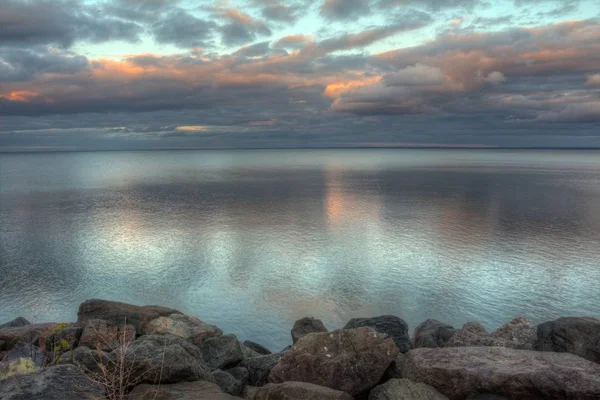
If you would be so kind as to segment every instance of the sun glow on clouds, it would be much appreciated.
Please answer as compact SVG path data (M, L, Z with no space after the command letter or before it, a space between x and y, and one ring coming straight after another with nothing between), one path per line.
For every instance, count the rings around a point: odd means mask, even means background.
M193 125L195 126L177 126L175 130L179 132L205 132L209 131L209 128L205 126Z
M4 97L11 101L22 102L28 102L40 95L38 93L24 90L18 90L20 91L15 91L11 92L4 96L0 95L0 97Z

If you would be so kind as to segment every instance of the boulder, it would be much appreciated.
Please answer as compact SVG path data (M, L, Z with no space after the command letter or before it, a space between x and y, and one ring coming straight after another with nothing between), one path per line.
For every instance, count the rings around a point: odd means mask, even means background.
M476 322L469 322L464 324L462 328L455 331L445 345L445 347L471 347L486 346L507 347L511 347L512 343L500 337L495 337L489 334L482 325Z
M537 340L535 344L536 349L542 351L567 352L578 355L584 358L600 364L600 320L594 318L578 317L565 317L539 325L537 329Z
M17 327L5 328L0 330L0 341L5 343L0 350L9 350L19 342L32 343L30 344L38 345L40 336L47 330L52 328L56 324L52 323L43 323L39 324L30 324Z
M113 364L113 357L100 350L93 350L87 347L82 346L70 351L65 352L58 357L55 361L57 365L62 365L71 364L76 366L85 372L96 373L100 373L102 365L107 366Z
M91 319L100 319L105 320L115 325L120 325L129 324L134 326L139 336L146 324L152 320L162 316L168 316L172 314L181 314L179 311L165 307L157 306L139 306L118 302L96 299L87 300L79 306L77 323L83 327Z
M72 365L63 365L47 368L36 373L11 377L3 381L0 385L0 399L5 400L86 400L92 398L103 398L104 393L85 376L85 374Z
M276 353L274 354L261 356L244 359L238 366L248 369L249 377L248 381L251 386L262 386L268 383L269 375L273 367L278 364L283 355Z
M197 381L193 382L188 382L156 386L147 384L143 384L135 387L128 397L129 400L230 400L239 399L223 392L220 389L216 384L204 381Z
M410 380L424 383L432 386L451 399L463 399L469 395L479 393L502 395L516 399L600 399L600 365L571 354L565 353L539 352L498 347L457 347L436 349L422 348L412 350L398 360L402 377Z
M412 348L412 344L410 338L408 330L408 326L405 321L398 317L390 315L388 315L369 318L355 318L350 320L343 329L350 329L362 327L369 327L387 335L392 338L402 353L406 352Z
M84 329L73 324L68 324L64 323L62 324L57 324L50 329L45 331L40 337L39 342L40 347L45 349L46 353L50 356L50 361L66 351L72 350L78 346L81 335Z
M385 383L374 388L369 395L369 400L448 400L448 398L440 393L433 387L425 384L403 379L392 379Z
M236 365L244 359L240 344L235 335L231 334L229 335L219 336L206 339L199 344L198 347L202 354L202 358L205 364L210 370L223 369L226 367Z
M246 368L237 367L226 371L218 370L212 372L212 376L219 387L226 393L236 396L240 396L242 393L248 381L249 376L248 371Z
M3 324L0 324L0 329L10 328L17 327L25 326L30 324L30 322L26 319L22 317L18 317L14 319Z
M168 334L180 337L186 339L194 338L193 341L200 342L207 338L223 335L223 332L218 327L206 323L195 317L179 314L170 314L172 315L159 317L150 321L143 329L142 334L147 335L161 335Z
M83 330L79 342L79 346L87 347L91 349L98 349L104 351L112 351L135 340L136 331L133 325L118 325L105 320L95 319L88 319Z
M12 376L24 375L34 373L38 371L39 367L31 358L27 357L22 357L18 358L14 358L0 362L0 387L1 387L3 380L8 378ZM0 390L0 397L2 391Z
M271 371L269 380L274 383L279 383L289 381L302 381L343 391L354 396L363 394L375 386L380 380L388 367L397 355L399 351L393 340L386 335L369 328L359 328L338 330L328 333L314 333L303 337L287 352L283 356L279 362Z
M163 383L174 383L199 380L214 381L208 369L202 361L202 355L199 349L184 339L169 335L148 335L139 338L128 346L125 353L125 364L127 368L133 371L132 375L134 379L138 379L146 383L154 383L159 381ZM117 357L121 354L118 350Z
M240 346L243 356L244 359L256 357L261 356L261 354L260 354L248 347L241 343L240 342Z
M305 382L298 382L290 381L285 383L275 384L271 383L257 389L254 393L252 399L257 400L351 400L354 398L345 392Z
M19 342L10 350L6 352L4 356L0 361L10 361L17 360L21 358L27 358L31 359L34 364L38 367L44 366L46 362L46 355L44 350L36 346L29 343Z
M291 335L294 343L295 343L302 337L310 333L317 332L327 332L328 330L324 325L321 320L310 317L305 317L296 321L291 331Z
M247 340L243 342L243 345L251 349L260 355L265 355L272 354L272 352L267 348L257 343Z
M444 347L447 342L456 330L452 326L433 319L428 319L415 328L413 336L415 348L425 347L430 348Z
M504 339L506 341L505 346L512 348L529 350L533 350L534 344L536 337L536 330L532 322L523 317L517 317L512 320L491 333L492 337Z

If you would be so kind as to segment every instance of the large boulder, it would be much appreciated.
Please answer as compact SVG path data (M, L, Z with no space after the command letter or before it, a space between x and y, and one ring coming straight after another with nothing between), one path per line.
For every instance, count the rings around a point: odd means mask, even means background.
M210 370L222 369L237 364L244 359L240 344L235 335L231 334L229 335L219 336L206 339L197 346L200 350L205 364Z
M55 324L50 330L46 330L40 337L39 342L39 346L45 350L48 356L48 361L51 362L65 352L72 350L78 346L83 329L76 325L68 323Z
M448 400L448 398L440 393L433 387L425 384L403 379L392 379L387 382L374 388L369 395L369 400Z
M482 325L476 322L467 322L461 329L457 329L448 340L445 345L445 347L475 347L484 346L507 347L512 347L512 343L503 338L490 335Z
M415 328L413 335L414 345L415 348L425 347L430 348L444 347L456 329L449 325L433 319L428 319Z
M298 320L294 323L291 333L293 343L295 343L302 337L310 333L319 332L326 332L328 331L321 320L310 317L305 317Z
M82 346L70 351L65 352L58 357L54 362L58 365L72 364L87 373L99 374L102 370L102 366L114 365L114 354L108 354L100 350L93 350L87 347Z
M262 386L268 383L269 376L271 371L279 362L282 357L279 353L249 358L243 360L238 366L248 369L249 377L248 381L251 386Z
M410 338L407 323L399 317L390 315L386 315L370 318L355 318L350 320L343 329L350 329L362 327L370 327L378 331L387 335L392 338L402 353L406 352L412 348L412 344Z
M244 359L257 357L260 356L261 356L261 354L246 346L242 343L240 343L240 346L243 356Z
M0 361L0 386L2 385L2 381L12 376L24 375L34 373L38 371L40 367L29 357L22 357L18 358L5 359L4 361ZM0 391L0 397L1 395L1 389Z
M179 311L165 307L157 306L139 306L118 302L94 299L84 301L79 307L77 323L83 327L90 319L98 319L105 320L115 325L120 325L129 324L134 326L138 335L142 333L143 329L147 323L161 316L168 316L174 314L181 314Z
M103 398L104 393L86 377L86 375L74 366L70 365L62 365L48 368L36 373L11 377L3 381L0 385L0 399L5 400L86 400L92 398Z
M135 339L136 332L133 325L118 325L105 320L95 319L89 319L86 323L79 341L79 346L87 347L91 349L98 349L104 351L113 351L131 342Z
M247 340L243 342L243 345L251 349L257 353L261 355L265 355L272 354L272 352L267 348L257 343L252 341Z
M220 370L216 370L211 373L215 381L224 392L236 396L241 396L249 378L249 374L247 368L237 367L224 371Z
M239 399L223 392L216 384L204 381L197 381L193 382L188 382L156 386L147 384L137 385L128 396L128 400L230 400Z
M223 331L216 326L208 324L195 317L181 314L170 314L172 315L159 317L150 321L143 329L142 334L147 335L161 335L168 334L180 337L186 339L194 338L194 342L200 342L207 338L223 335Z
M17 327L25 326L30 324L30 322L26 319L22 317L17 317L17 318L2 324L0 324L0 329L10 328Z
M46 354L44 350L34 345L29 343L19 342L10 350L5 353L3 358L0 361L8 361L17 360L21 358L30 358L36 366L41 367L45 365L46 361Z
M128 346L124 354L125 364L129 370L133 371L132 378L148 383L154 383L159 381L163 383L175 383L187 381L206 380L212 383L213 379L207 367L202 361L202 355L199 349L184 339L168 335L148 335L139 338ZM123 353L117 352L116 357Z
M600 320L594 318L578 317L565 317L539 325L537 329L537 340L535 344L536 349L542 351L567 352L575 354L592 361L600 363Z
M253 394L251 398L254 400L352 400L353 397L342 391L335 390L327 387L320 386L305 382L298 382L290 381L285 383L275 384L271 383L257 389Z
M354 396L362 394L374 387L380 380L388 367L399 352L393 340L386 335L369 328L335 330L329 333L314 333L303 337L288 351L271 371L269 380L274 383L279 383L289 381L302 381L343 391Z
M425 348L415 349L399 358L399 367L402 377L410 380L424 383L432 386L451 399L463 399L471 394L480 393L501 395L516 399L600 399L600 365L571 354L520 350L501 347L456 347L435 349Z
M532 322L523 317L517 317L506 324L500 327L491 333L492 337L504 339L506 341L505 346L506 347L529 350L533 350L534 344L536 337L536 330Z
M41 323L39 324L30 324L17 327L12 327L0 329L0 342L4 342L3 346L0 350L10 350L15 345L20 342L30 343L38 346L40 337L42 335L56 325L55 323Z

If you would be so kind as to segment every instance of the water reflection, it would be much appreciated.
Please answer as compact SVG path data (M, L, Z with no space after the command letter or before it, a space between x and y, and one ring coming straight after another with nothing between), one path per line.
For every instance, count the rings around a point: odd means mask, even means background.
M351 317L392 313L404 317L412 327L430 316L458 325L474 318L491 328L520 313L539 321L565 314L598 314L600 297L595 284L600 278L598 238L600 234L600 159L594 152L518 152L402 151L369 150L355 151L92 153L20 155L0 155L0 304L0 321L22 314L30 318L41 302L48 305L40 319L74 319L77 305L86 298L99 297L144 304L164 304L196 315L246 339L271 339L273 348L286 346L292 321L308 314L322 318L330 328L340 327Z

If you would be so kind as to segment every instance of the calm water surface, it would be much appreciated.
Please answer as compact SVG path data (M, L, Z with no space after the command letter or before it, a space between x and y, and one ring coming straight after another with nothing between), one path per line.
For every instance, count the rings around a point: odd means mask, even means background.
M141 304L161 304L192 314L244 339L257 340L277 350L292 342L288 332L295 320L308 314L322 319L330 329L341 327L351 317L393 314L403 317L412 328L428 317L458 325L478 319L490 330L520 314L539 322L565 315L600 315L600 152L591 151L395 150L358 150L105 152L91 153L0 154L0 322L21 315L36 321L75 320L78 304L88 298L102 298Z

